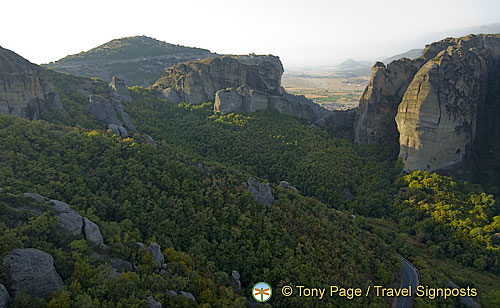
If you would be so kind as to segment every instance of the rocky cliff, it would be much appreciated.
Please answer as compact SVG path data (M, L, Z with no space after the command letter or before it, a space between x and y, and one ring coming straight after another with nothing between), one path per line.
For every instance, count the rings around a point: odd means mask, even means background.
M187 102L197 105L210 101L214 101L214 111L227 113L236 112L252 112L267 109L275 109L282 113L315 120L318 116L310 104L304 103L302 98L287 94L281 86L281 77L283 73L283 67L279 58L272 56L251 56L228 56L214 57L203 60L188 62L176 65L166 70L162 77L154 84L153 88L161 92L166 99L173 103L177 103L181 101Z
M34 120L38 120L43 112L50 111L54 109L64 110L59 95L54 91L54 87L50 80L45 69L29 62L13 52L0 47L0 114L14 114L18 116Z
M484 136L476 133L480 127L488 124L477 121L492 110L485 101L492 84L497 84L498 80L492 77L497 70L500 62L500 35L471 35L461 38L450 38L426 46L421 57L413 60L403 59L392 62L386 67L379 62L373 67L372 78L362 97L356 117L355 130L356 141L361 144L378 143L390 143L399 140L400 154L404 162L406 170L444 170L451 171L458 166L474 158L474 153L479 150L474 148Z
M56 71L89 77L97 77L109 83L113 76L117 76L125 82L128 86L138 85L147 87L151 85L161 76L165 69L177 63L210 57L216 55L205 49L188 47L171 44L148 37L144 36L132 36L113 40L90 50L73 55L70 55L57 61L44 65Z

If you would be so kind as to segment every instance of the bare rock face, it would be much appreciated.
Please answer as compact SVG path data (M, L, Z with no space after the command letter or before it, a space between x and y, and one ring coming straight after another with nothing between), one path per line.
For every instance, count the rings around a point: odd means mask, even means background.
M378 62L373 66L372 71L371 79L361 98L355 120L355 141L359 144L388 143L396 143L398 136L394 120L398 106L411 80L422 64L422 60L414 61L406 59L401 59L392 62L386 66L382 63Z
M281 77L283 73L283 67L279 58L272 56L221 56L206 59L178 64L166 70L162 77L154 84L153 88L158 90L170 102L176 104L181 101L198 105L210 101L214 102L214 111L223 113L242 112L252 112L269 109L275 109L280 112L311 119L317 119L316 111L311 107L312 102L306 99L287 94L281 87Z
M488 85L488 70L496 61L500 60L500 36L470 36L460 39L449 39L436 45L446 47L422 67L414 77L407 90L398 108L398 112L395 119L399 133L400 155L403 159L406 170L450 170L464 162L471 151L475 140L478 123L478 117L482 109ZM427 49L432 50L437 49L431 45Z
M2 284L0 284L0 308L4 308L7 307L8 302L10 298L9 294L6 289L4 285Z
M62 102L58 94L54 90L53 86L46 74L45 69L31 63L15 53L0 47L0 114L12 114L33 120L38 120L43 112L59 109L63 110Z
M114 101L119 102L130 102L132 101L132 97L131 97L128 89L125 84L123 80L115 76L113 76L111 81L109 85L111 90L111 95Z
M163 307L162 304L157 301L152 297L150 296L151 297L147 297L147 302L148 308L161 308Z
M252 178L249 178L248 182L243 184L247 190L253 194L256 202L263 205L272 205L274 201L274 197L272 194L271 188L269 183L260 183L256 180Z
M237 290L241 290L240 274L236 270L232 270L231 275L231 282L234 283L235 286Z
M20 291L27 293L34 297L48 298L52 292L60 288L64 284L54 267L54 262L51 255L37 249L31 248L25 249L16 249L11 251L3 260L3 264L9 272L11 282L10 287L14 294Z
M149 247L147 249L150 253L153 259L153 262L156 264L154 265L161 266L165 261L165 259L163 254L161 251L161 246L156 243L151 243Z
M477 130L485 124L480 122L486 112L485 99L493 83L497 84L499 80L491 77L493 71L497 71L500 64L500 35L471 35L461 38L450 38L426 46L421 57L413 60L405 59L394 61L386 66L378 62L373 68L371 80L361 99L355 122L355 139L358 144L368 144L372 143L387 144L399 142L400 154L407 170L451 171L473 157L474 148L478 143Z
M88 241L98 245L104 243L103 240L99 227L93 222L88 219L88 218L84 217L83 220L83 230L85 238Z
M59 227L63 230L71 233L74 235L78 235L82 233L83 221L82 216L72 209L70 207L68 204L58 200L50 200L51 204L52 204L55 211L58 212L59 218Z
M87 107L87 111L101 121L106 123L107 127L119 136L126 137L129 135L128 130L134 131L135 127L131 120L130 116L125 111L122 103L132 101L129 91L122 80L114 76L109 86L110 91L108 97L92 94L89 97L89 104Z

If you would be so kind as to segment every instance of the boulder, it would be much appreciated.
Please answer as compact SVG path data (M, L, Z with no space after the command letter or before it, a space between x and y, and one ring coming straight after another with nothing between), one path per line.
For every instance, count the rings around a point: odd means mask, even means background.
M235 270L233 270L231 274L231 282L235 285L237 290L241 290L240 274Z
M159 267L165 262L165 259L163 254L161 251L161 246L156 243L151 243L147 249L150 253L153 258L154 263Z
M196 301L195 297L189 292L181 291L180 290L179 295L186 297L189 301L190 300L194 302L196 302Z
M83 226L84 236L86 240L98 245L103 243L103 238L100 231L99 227L93 222L88 219L88 218L84 217L83 220Z
M288 190L297 191L297 189L293 186L289 184L289 183L285 181L281 181L279 185L279 186L284 188Z
M33 199L38 202L43 202L48 200L47 198L38 194L34 193L23 193L23 196L32 198Z
M72 209L70 207L67 203L57 200L50 200L51 205L52 204L55 211L58 212L59 220L59 227L63 230L71 233L76 236L82 233L83 221L82 216Z
M346 199L351 201L355 199L355 197L351 192L350 190L346 188L346 189L343 190L343 194Z
M3 260L3 264L9 273L11 282L10 289L14 292L13 296L20 291L27 293L34 297L48 298L52 292L58 290L63 284L62 280L54 268L54 264L52 256L40 250L31 248L25 249L16 249L11 251Z
M0 284L0 308L4 308L7 307L8 302L10 298L9 294L6 289L4 285L2 284Z
M120 273L123 272L132 272L133 270L133 265L128 261L122 259L116 258L111 258L110 260L110 264L113 269Z
M100 95L91 94L89 97L89 104L87 107L88 112L107 125L108 129L110 129L116 134L120 136L127 137L128 133L127 129L133 131L135 128L128 114L124 111L124 107L121 103L124 98L118 94L113 94L111 99ZM113 89L111 93L117 93ZM120 99L116 99L117 95L119 95Z
M248 182L243 184L244 185L248 191L252 193L254 196L255 202L256 202L263 205L271 205L274 201L274 197L272 194L270 184L268 183L263 184L252 178L249 178Z
M147 135L146 134L146 138L145 138L147 142L156 147L157 145L158 147L158 144L151 136Z
M176 292L173 290L167 290L165 293L166 296L169 297L174 297L178 295L177 292Z
M113 132L115 134L119 136L120 136L121 132L120 134L120 126L119 126L115 124L108 124L107 128Z
M150 296L151 297L147 297L147 300L148 308L162 308L162 304L158 302L152 297Z

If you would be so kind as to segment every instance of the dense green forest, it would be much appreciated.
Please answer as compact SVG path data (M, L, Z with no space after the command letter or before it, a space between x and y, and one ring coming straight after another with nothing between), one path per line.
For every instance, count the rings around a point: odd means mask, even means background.
M241 274L241 281L245 288L255 281L265 280L277 286L289 283L321 286L336 283L360 286L374 283L391 284L399 262L386 246L372 234L355 227L350 216L336 211L317 201L280 187L274 187L275 203L269 207L257 204L241 184L249 177L246 173L213 163L202 169L198 167L200 159L184 154L164 141L158 148L134 138L121 139L105 131L93 131L6 116L0 116L0 182L3 212L1 258L13 247L39 247L54 254L60 274L66 282L66 288L49 302L66 301L77 307L81 300L98 307L111 307L118 304L132 307L144 304L146 295L159 295L160 290L186 288L201 302L218 307L236 305L246 293L235 292L228 282L230 270L237 269ZM101 226L105 243L110 247L104 251L108 256L116 256L142 264L135 273L125 274L114 280L102 274L108 266L92 260L89 245L78 239L68 239L56 231L57 222L51 213L31 218L18 209L27 201L18 195L23 192L35 192L51 198L66 201L75 209ZM163 248L170 266L174 268L171 279L151 273L147 260L137 251L136 242L157 241ZM384 306L382 299L364 298L354 303L331 298L331 305ZM272 305L316 305L299 298L283 298L277 292ZM11 305L37 306L20 295Z
M461 181L457 181L449 177L429 173L422 171L416 171L401 178L397 184L401 188L396 201L396 205L400 227L410 235L415 235L419 241L426 244L434 255L452 257L466 266L472 266L482 270L489 270L496 273L500 273L500 206L496 204L493 196L485 193L480 186Z
M212 102L197 106L187 104L171 105L152 90L136 87L130 89L134 101L124 104L138 130L129 138L119 138L84 111L89 101L81 90L107 95L107 85L99 80L50 72L65 109L42 113L42 121L29 121L9 116L0 116L0 187L5 188L0 194L0 260L13 248L34 247L50 253L65 284L65 288L46 301L19 294L8 307L146 307L146 296L153 296L163 304L188 307L194 304L181 297L170 298L164 295L166 289L191 291L199 304L214 307L237 307L246 305L252 283L264 280L278 287L286 284L324 286L339 284L360 287L376 284L393 285L401 264L392 251L397 250L417 265L426 284L446 287L446 274L434 268L429 258L443 260L448 266L452 259L472 271L471 280L454 281L467 286L490 272L497 275L500 264L500 208L493 195L486 194L481 186L426 172L402 173L401 163L396 159L397 149L376 145L362 147L302 120L270 111L247 114L214 114ZM23 192L33 192L69 203L73 208L100 225L106 246L94 246L82 239L64 234L57 226L57 217L49 207L22 196ZM242 184L251 177L270 182L275 201L271 207L258 204ZM151 257L144 249L137 248L137 242L160 244L166 257L169 275L154 273ZM382 298L364 297L357 301L345 301L334 297L320 303L325 306L384 307L388 304ZM294 297L285 298L275 291L271 305L285 307L314 307L320 305L317 300ZM134 272L113 275L109 262L110 257L128 260L138 267ZM479 300L486 307L497 307L500 288L490 284ZM452 307L457 302L419 299L416 307ZM239 292L230 281L230 272L235 269L240 273L243 289ZM283 179L296 187L298 192L278 186ZM44 209L42 216L24 209L31 207ZM145 133L151 135L159 145L148 144ZM8 279L1 267L0 283Z
M173 105L159 98L154 91L134 86L131 93L135 101L126 105L127 110L136 123L139 130L152 136L156 139L166 141L200 157L230 165L275 183L286 180L299 189L303 194L317 198L333 208L340 209L347 209L360 214L379 217L391 215L392 209L392 183L401 169L394 162L396 153L394 149L376 145L362 148L355 146L351 140L331 137L325 130L309 127L308 122L270 110L249 114L213 114L211 103L195 106L185 104Z

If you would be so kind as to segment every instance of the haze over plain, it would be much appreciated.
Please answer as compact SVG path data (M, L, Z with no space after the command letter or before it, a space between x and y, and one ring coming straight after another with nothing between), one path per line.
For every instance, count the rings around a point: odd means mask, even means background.
M0 44L39 64L54 61L67 55L87 50L116 38L134 35L146 35L171 43L206 48L218 53L233 54L245 54L250 53L279 55L286 69L306 67L335 65L349 58L360 60L374 60L400 53L412 48L422 48L420 38L425 35L493 23L500 21L500 2L492 0L468 1L464 0L423 1L336 1L314 0L303 2L257 0L253 2L217 0L213 1L100 1L70 2L57 0L41 2L37 1L7 2L2 4L5 13L0 22L0 27L9 30L0 32Z

